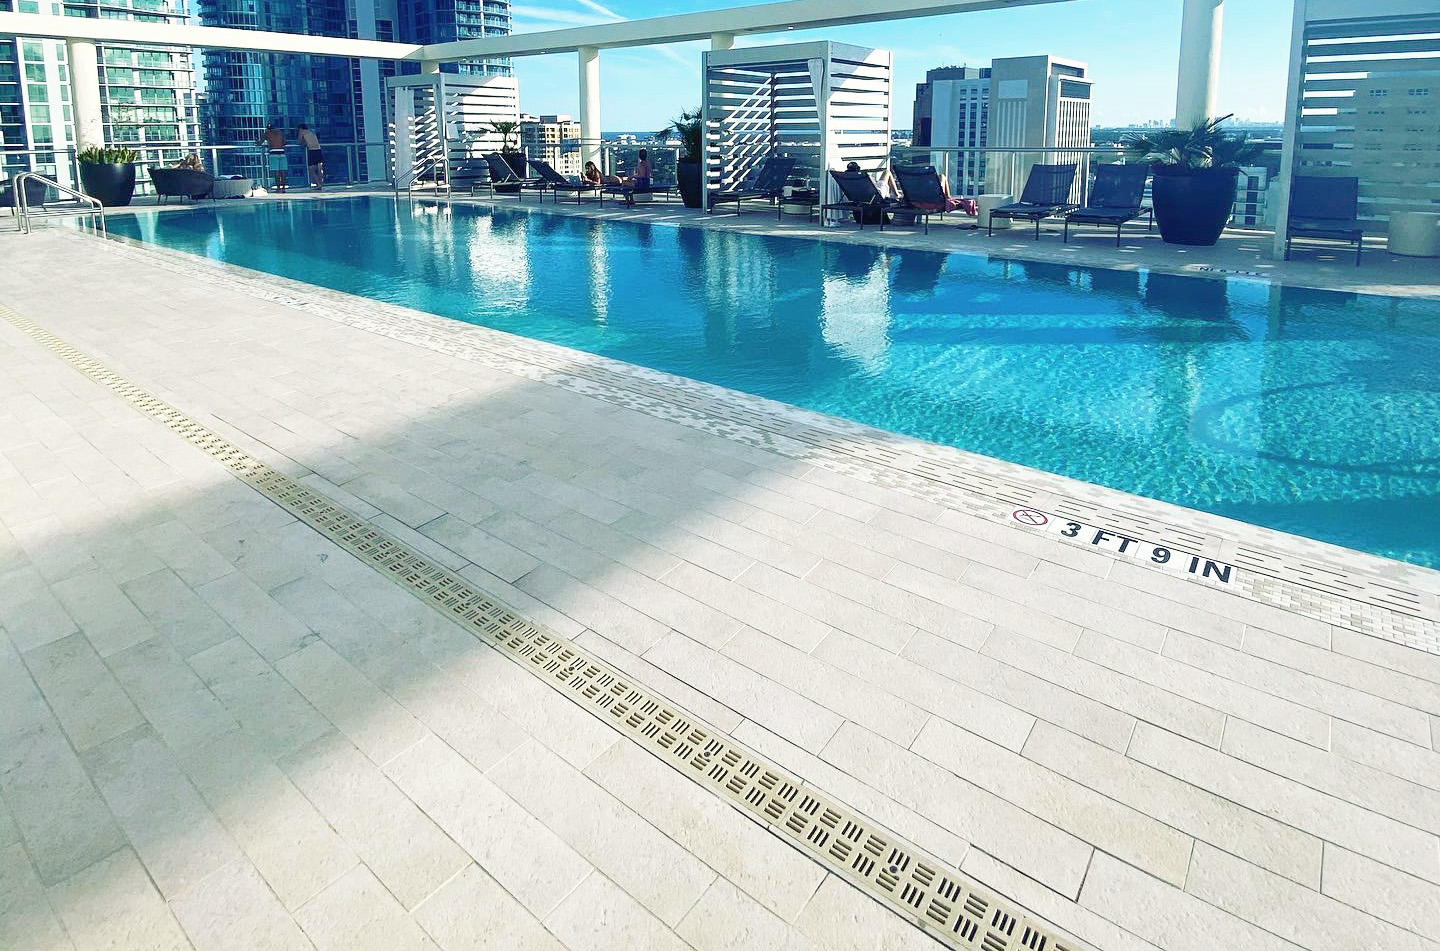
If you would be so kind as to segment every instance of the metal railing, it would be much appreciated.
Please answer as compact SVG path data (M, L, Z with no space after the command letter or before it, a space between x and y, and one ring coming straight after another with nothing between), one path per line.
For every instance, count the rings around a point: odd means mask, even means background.
M12 178L12 186L14 197L12 212L17 220L17 226L21 232L28 235L30 231L30 215L28 198L24 186L27 181L36 181L64 195L68 195L81 205L91 208L85 215L91 222L91 228L104 237L108 237L105 221L105 212L103 204L95 198L33 172L23 172Z
M114 146L131 148L141 154L135 164L141 167L170 165L192 153L198 154L205 169L218 177L233 175L251 178L258 184L268 183L267 147L257 145L149 145L142 143L115 142ZM389 145L380 141L321 144L326 161L326 183L338 184L389 183ZM16 149L0 148L0 175L7 171L33 171L70 188L80 187L79 165L76 148L42 148ZM289 174L303 181L307 169L305 150L292 142L286 149ZM148 175L137 175L136 194L144 196L154 193Z

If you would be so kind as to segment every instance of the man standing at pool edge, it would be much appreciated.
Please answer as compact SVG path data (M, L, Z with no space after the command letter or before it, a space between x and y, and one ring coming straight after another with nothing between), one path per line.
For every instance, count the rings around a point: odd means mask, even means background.
M312 188L318 190L323 188L324 172L323 155L317 135L310 129L305 122L298 125L298 139L300 144L305 151L309 181Z
M274 123L270 123L258 142L268 148L267 162L268 168L271 173L275 191L282 192L287 189L287 168L285 150L285 133Z

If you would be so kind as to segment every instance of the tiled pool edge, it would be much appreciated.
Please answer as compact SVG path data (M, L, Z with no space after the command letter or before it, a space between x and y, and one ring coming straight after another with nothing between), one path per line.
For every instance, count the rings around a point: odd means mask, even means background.
M278 471L22 315L0 304L0 317L63 361L224 465L234 476L504 655L689 779L714 793L776 836L951 948L993 951L1085 951L1086 945L1067 936L1014 903L999 898L966 875L777 765L561 637L518 615L464 579L317 492Z
M1234 563L1240 571L1228 590L1257 602L1440 654L1440 573L1144 498L891 433L758 397L590 354L122 238L123 252L187 277L200 277L252 296L298 308L336 322L553 385L946 505L950 508L1019 529L1010 515L1018 507L1034 508L1202 556ZM1407 575L1429 584L1410 584ZM1255 544L1256 537L1277 545Z

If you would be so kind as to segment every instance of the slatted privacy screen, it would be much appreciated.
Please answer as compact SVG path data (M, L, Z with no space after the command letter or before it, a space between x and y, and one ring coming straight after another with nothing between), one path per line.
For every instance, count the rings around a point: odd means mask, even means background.
M734 188L751 179L768 157L775 155L796 159L794 175L821 189L825 201L835 200L825 170L856 161L869 170L884 164L890 148L891 54L828 41L706 53L703 113L706 132L705 178L708 192Z
M1429 0L1391 0L1377 4L1322 2L1310 0L1301 48L1299 112L1296 131L1295 175L1356 176L1360 181L1360 215L1369 231L1385 232L1390 214L1399 211L1440 211L1440 10Z
M391 143L392 171L397 180L405 180L413 170L423 168L426 162L444 157L451 159L501 150L502 137L490 128L493 121L519 121L518 88L514 77L462 77L451 74L431 74L398 76L387 79Z

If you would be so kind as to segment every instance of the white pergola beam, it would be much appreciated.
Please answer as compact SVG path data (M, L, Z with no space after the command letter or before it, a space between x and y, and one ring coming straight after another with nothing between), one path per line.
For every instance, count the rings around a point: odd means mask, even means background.
M897 0L883 4L870 0L786 0L779 2L676 15L606 23L548 31L531 32L428 45L424 49L424 57L450 60L497 56L523 56L575 51L581 47L616 48L711 39L716 34L760 34L813 29L1062 2L1070 0Z
M200 26L175 23L154 23L115 19L56 16L47 14L0 12L0 34L61 39L80 39L95 42L295 53L374 59L421 59L419 45L367 40Z

